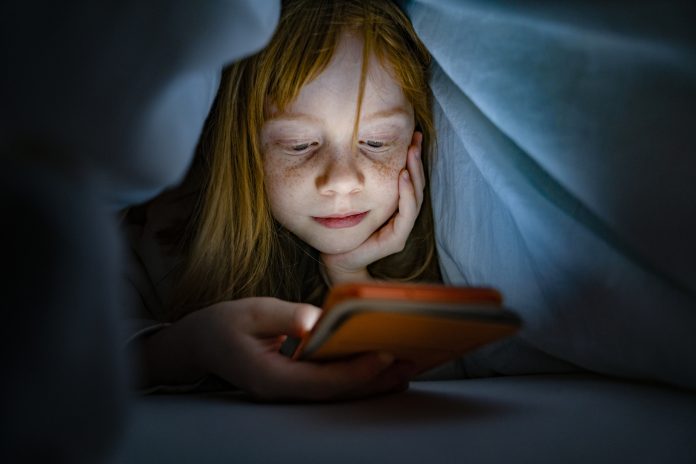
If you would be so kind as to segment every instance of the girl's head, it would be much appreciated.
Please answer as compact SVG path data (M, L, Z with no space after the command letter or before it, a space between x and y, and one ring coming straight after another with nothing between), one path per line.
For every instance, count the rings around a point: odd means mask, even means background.
M324 253L339 253L353 250L366 240L395 213L399 199L398 176L406 161L406 156L414 131L414 109L390 71L374 55L369 57L364 70L361 65L365 39L355 32L348 30L340 33L330 61L320 74L303 85L298 95L281 110L270 101L261 133L265 185L273 217L286 228L314 248ZM360 105L360 117L356 114Z
M341 253L356 248L395 213L398 200L398 174L405 167L407 149L416 130L423 134L422 158L427 174L428 158L434 139L428 82L429 55L401 10L392 2L363 0L293 0L284 2L280 22L273 38L262 52L230 66L224 73L222 85L199 147L199 164L204 180L198 209L183 243L187 250L179 299L192 308L224 299L266 294L293 299L306 297L323 285L320 280L313 281L310 275L319 275L314 249L324 253ZM429 197L426 190L424 205L404 251L375 263L369 268L374 276L406 280L437 278L437 272ZM285 238L295 236L312 247L307 249ZM308 287L298 293L293 295L293 287Z

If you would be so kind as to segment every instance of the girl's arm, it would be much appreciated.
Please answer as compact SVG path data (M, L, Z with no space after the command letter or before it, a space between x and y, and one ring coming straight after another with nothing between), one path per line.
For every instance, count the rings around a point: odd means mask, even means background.
M332 400L366 396L405 389L414 370L410 364L394 361L394 357L385 353L370 353L342 361L319 363L295 361L279 353L280 346L287 336L301 336L309 330L318 317L320 310L312 306L287 302L271 298L249 298L219 303L200 310L142 340L139 348L142 359L140 381L143 388L159 385L191 384L209 374L215 374L261 400Z

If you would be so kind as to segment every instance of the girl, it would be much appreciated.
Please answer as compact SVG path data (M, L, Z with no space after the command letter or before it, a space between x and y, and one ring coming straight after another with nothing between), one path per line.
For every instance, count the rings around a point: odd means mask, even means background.
M394 4L384 1L295 0L284 2L279 26L269 45L261 52L226 68L219 92L200 141L194 164L184 184L129 212L127 219L134 250L144 274L132 281L156 282L151 288L137 289L146 318L169 322L138 335L143 385L187 385L212 373L261 399L339 399L404 389L412 373L412 367L387 353L369 353L349 360L319 364L289 360L277 352L286 336L300 336L312 327L329 286L341 282L375 279L410 281L439 281L427 180L428 155L434 139L428 82L429 56L404 14Z

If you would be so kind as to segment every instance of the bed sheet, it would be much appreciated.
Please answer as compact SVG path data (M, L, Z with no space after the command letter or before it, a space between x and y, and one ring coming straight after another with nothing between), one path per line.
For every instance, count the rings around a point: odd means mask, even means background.
M674 464L691 463L696 460L696 397L682 390L621 381L589 375L532 375L454 381L414 382L408 392L354 402L327 404L262 404L250 402L230 393L199 395L161 395L138 399L120 451L113 461L130 463L175 462L217 463L226 462L262 463L273 462L296 463L319 462L344 463L466 463L475 464L508 462L551 463L644 463L669 462Z

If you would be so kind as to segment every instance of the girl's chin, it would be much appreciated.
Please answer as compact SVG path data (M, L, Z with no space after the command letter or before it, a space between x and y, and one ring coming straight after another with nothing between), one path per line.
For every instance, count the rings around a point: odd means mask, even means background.
M330 247L324 246L320 247L315 247L320 253L328 255L333 255L346 253L351 251L357 248L357 246L332 246Z
M364 241L357 241L351 240L350 242L328 243L324 242L316 243L308 243L313 247L321 253L329 255L340 254L346 253L352 251L360 246Z

